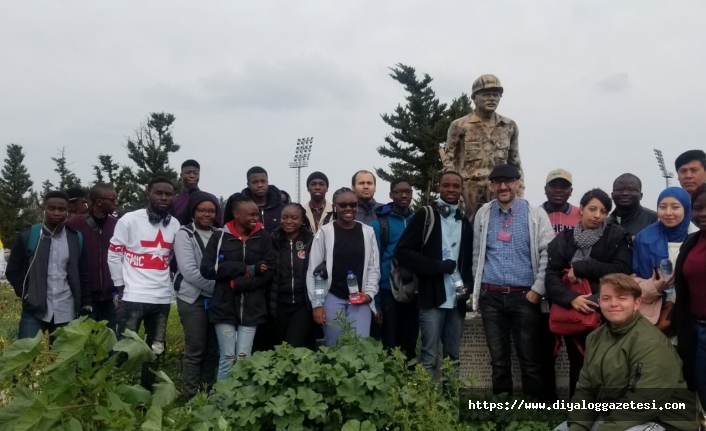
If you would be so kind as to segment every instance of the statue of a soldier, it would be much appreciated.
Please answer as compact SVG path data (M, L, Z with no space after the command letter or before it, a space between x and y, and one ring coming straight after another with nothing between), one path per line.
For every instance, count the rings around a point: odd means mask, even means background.
M503 94L503 88L498 78L486 73L473 82L471 98L475 106L474 111L466 116L454 120L449 127L443 163L445 170L455 170L462 175L464 182L464 202L467 215L471 216L484 204L492 200L488 182L488 176L495 166L501 164L510 164L522 171L518 145L518 127L514 121L495 112ZM524 184L519 191L519 196L523 196Z

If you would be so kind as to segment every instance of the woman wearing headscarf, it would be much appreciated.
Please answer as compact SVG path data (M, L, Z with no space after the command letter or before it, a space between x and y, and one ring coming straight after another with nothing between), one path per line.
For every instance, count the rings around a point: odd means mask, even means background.
M548 246L548 262L545 280L546 293L549 300L554 304L586 314L598 312L597 297L600 277L614 273L630 274L632 267L632 257L629 234L617 224L607 224L606 219L612 208L612 200L602 189L594 189L584 194L580 202L581 220L573 230L564 230L556 236ZM586 339L588 332L571 337L564 337L570 365L570 395L573 396L583 363ZM567 277L572 284L579 279L586 279L591 287L592 295L580 295L568 287L562 280L565 269L569 271Z
M689 194L683 189L679 187L671 187L666 189L659 195L657 212L659 220L637 234L634 241L633 254L633 271L642 291L641 314L665 333L669 328L668 313L675 302L674 275L667 270L676 263L680 248L687 236L691 219L691 204Z

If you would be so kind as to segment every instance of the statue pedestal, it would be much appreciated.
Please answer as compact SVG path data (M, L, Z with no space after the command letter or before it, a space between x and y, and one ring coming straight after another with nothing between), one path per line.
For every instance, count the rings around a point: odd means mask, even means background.
M480 315L468 311L465 321L465 325L460 344L460 376L465 379L473 379L476 388L492 388L491 362ZM555 364L557 392L558 398L569 400L569 364L565 346L563 342ZM512 352L512 371L515 394L521 394L521 371L513 343Z

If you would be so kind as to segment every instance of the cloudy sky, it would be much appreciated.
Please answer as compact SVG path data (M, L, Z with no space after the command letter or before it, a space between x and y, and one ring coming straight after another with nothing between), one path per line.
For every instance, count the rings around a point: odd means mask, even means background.
M174 137L183 149L171 159L174 166L191 157L202 164L202 189L225 196L244 187L246 169L258 164L269 170L271 183L294 193L294 170L288 168L297 138L314 136L314 146L309 168L302 171L303 178L315 169L328 173L332 188L348 185L353 171L387 166L388 162L375 151L390 130L379 117L403 102L404 90L388 76L388 67L402 62L434 77L433 87L443 102L469 91L473 80L480 74L495 73L506 89L498 112L517 121L520 131L520 149L527 180L527 198L541 203L546 172L559 166L574 173L574 200L591 187L611 188L614 177L628 171L644 179L645 205L651 207L664 186L652 149L663 149L670 171L679 152L706 146L706 55L706 2L697 0L673 2L646 0L620 1L468 1L354 1L239 1L3 2L0 8L0 144L17 143L24 145L27 166L37 187L46 179L57 181L50 158L63 146L77 174L85 181L93 180L92 167L100 153L111 153L121 163L129 162L121 145L150 111L176 114ZM388 184L379 184L377 200L387 201Z

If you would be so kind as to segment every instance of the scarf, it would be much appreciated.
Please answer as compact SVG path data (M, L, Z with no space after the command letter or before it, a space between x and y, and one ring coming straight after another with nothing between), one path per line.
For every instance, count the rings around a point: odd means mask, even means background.
M662 259L669 259L668 242L679 243L684 241L688 234L689 225L691 221L691 205L689 193L679 187L671 187L666 189L659 195L657 206L668 196L677 199L684 209L684 218L677 226L667 227L660 221L655 222L638 233L634 240L633 253L633 271L638 277L647 279L652 277L654 268L658 268Z
M594 229L584 229L581 222L579 222L573 231L574 237L574 244L578 247L571 261L572 262L586 260L591 260L590 253L591 255L592 248L598 241L601 237L605 229L606 224L604 220L600 226Z

